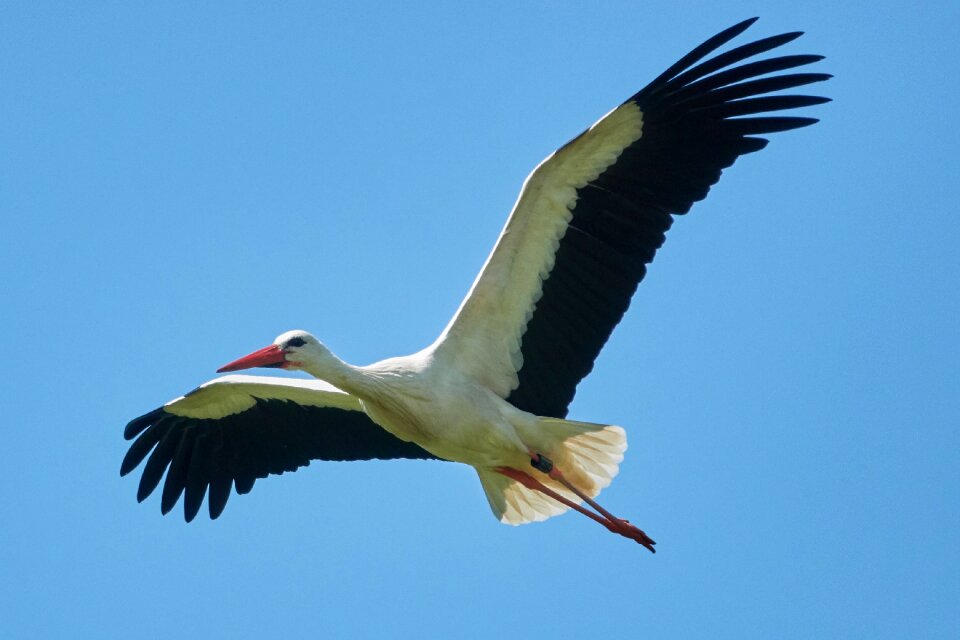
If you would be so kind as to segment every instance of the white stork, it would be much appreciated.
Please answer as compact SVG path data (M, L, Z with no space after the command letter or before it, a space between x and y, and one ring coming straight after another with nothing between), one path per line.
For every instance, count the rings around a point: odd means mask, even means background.
M249 492L257 479L308 465L312 460L441 459L475 466L494 515L513 525L542 520L572 508L654 551L654 542L641 530L605 510L592 499L615 477L627 443L622 427L565 420L573 394L622 316L676 215L686 213L741 155L761 150L769 141L757 136L814 124L814 117L756 115L825 103L826 97L772 93L829 79L825 73L779 73L822 60L822 55L788 55L740 63L796 39L801 33L788 33L755 41L700 61L746 30L757 18L742 22L705 41L641 90L543 161L528 177L501 236L457 313L434 343L417 353L364 366L349 366L306 331L285 332L269 346L220 368L220 372L268 366L307 371L317 381L231 375L218 378L128 423L123 436L134 441L120 466L124 476L148 457L136 496L142 502L165 476L160 509L167 514L183 494L186 521L194 519L206 493L211 519L221 515L233 486L240 495Z

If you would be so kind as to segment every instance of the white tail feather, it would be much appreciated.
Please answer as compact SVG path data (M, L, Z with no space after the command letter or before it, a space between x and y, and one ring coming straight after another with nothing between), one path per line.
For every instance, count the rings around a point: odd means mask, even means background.
M627 446L625 431L621 427L540 417L536 432L520 433L521 438L533 449L549 458L573 485L592 499L615 478ZM566 511L568 507L493 470L477 468L478 474L494 515L503 523L517 525L543 520ZM543 474L529 468L520 470L531 474L544 485L576 503L582 501L562 485Z

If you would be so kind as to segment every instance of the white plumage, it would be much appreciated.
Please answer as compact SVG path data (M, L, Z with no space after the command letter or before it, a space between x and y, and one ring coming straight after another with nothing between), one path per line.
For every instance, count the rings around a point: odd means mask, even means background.
M821 60L821 55L788 55L739 63L793 41L800 33L781 34L740 46L701 61L748 28L756 19L737 24L702 43L641 90L550 156L529 175L498 242L454 317L434 343L418 353L361 367L349 366L307 332L293 331L280 335L273 344L221 368L226 371L262 366L304 370L319 380L306 382L233 375L215 380L129 423L124 436L134 440L120 470L125 475L147 458L137 496L141 501L165 479L160 508L166 514L183 495L186 520L193 520L207 494L211 518L219 517L232 490L247 493L257 478L298 468L312 461L390 458L443 459L475 466L494 514L509 525L542 520L572 508L653 551L653 541L635 526L610 514L592 499L615 477L628 443L622 427L565 420L574 392L623 314L674 219L700 200L738 156L761 150L768 142L757 135L804 127L817 121L807 117L758 115L824 103L826 98L779 92L830 78L826 73L779 73Z

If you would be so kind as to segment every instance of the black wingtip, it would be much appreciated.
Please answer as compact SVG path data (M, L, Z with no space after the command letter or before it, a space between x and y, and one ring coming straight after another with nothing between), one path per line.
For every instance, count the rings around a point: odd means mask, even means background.
M130 421L125 427L123 435L126 440L130 440L134 438L151 425L156 422L159 417L164 414L164 408L160 407L149 412Z
M741 136L762 135L781 132L809 126L818 122L818 118L794 116L773 116L763 117L737 118L725 120L727 130Z
M755 16L741 21L721 31L711 38L711 40L720 40L729 41L741 34L759 20L759 16Z
M710 40L722 40L724 44L737 37L748 29L759 20L759 16L755 16L735 24L716 35Z
M142 458L138 458L134 460L131 454L131 451L128 451L122 462L120 470L120 478L125 476L138 466Z
M185 488L184 503L184 516L185 522L189 523L193 521L199 512L201 507L206 490L206 485L204 485L198 490L196 487L189 485Z
M739 36L759 20L759 15L742 21L716 34L703 43L701 47L706 48L708 47L713 50L723 45Z
M802 31L794 31L781 34L778 36L771 37L770 40L775 40L778 44L775 46L779 47L794 41L801 37L805 33Z
M649 84L647 88L659 86L699 61L711 53L737 37L757 21L759 17L753 17L736 24L707 39L669 67Z
M208 493L208 507L210 519L215 520L220 517L228 501L231 492L232 482L228 477L220 474L215 474L214 479L210 485Z

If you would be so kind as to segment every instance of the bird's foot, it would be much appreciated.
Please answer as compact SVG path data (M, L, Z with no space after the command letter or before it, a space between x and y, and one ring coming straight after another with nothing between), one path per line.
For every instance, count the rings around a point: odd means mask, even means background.
M615 521L609 521L605 524L610 531L631 539L645 547L652 553L656 553L654 546L657 543L647 535L644 531L633 525L627 520L615 518Z

